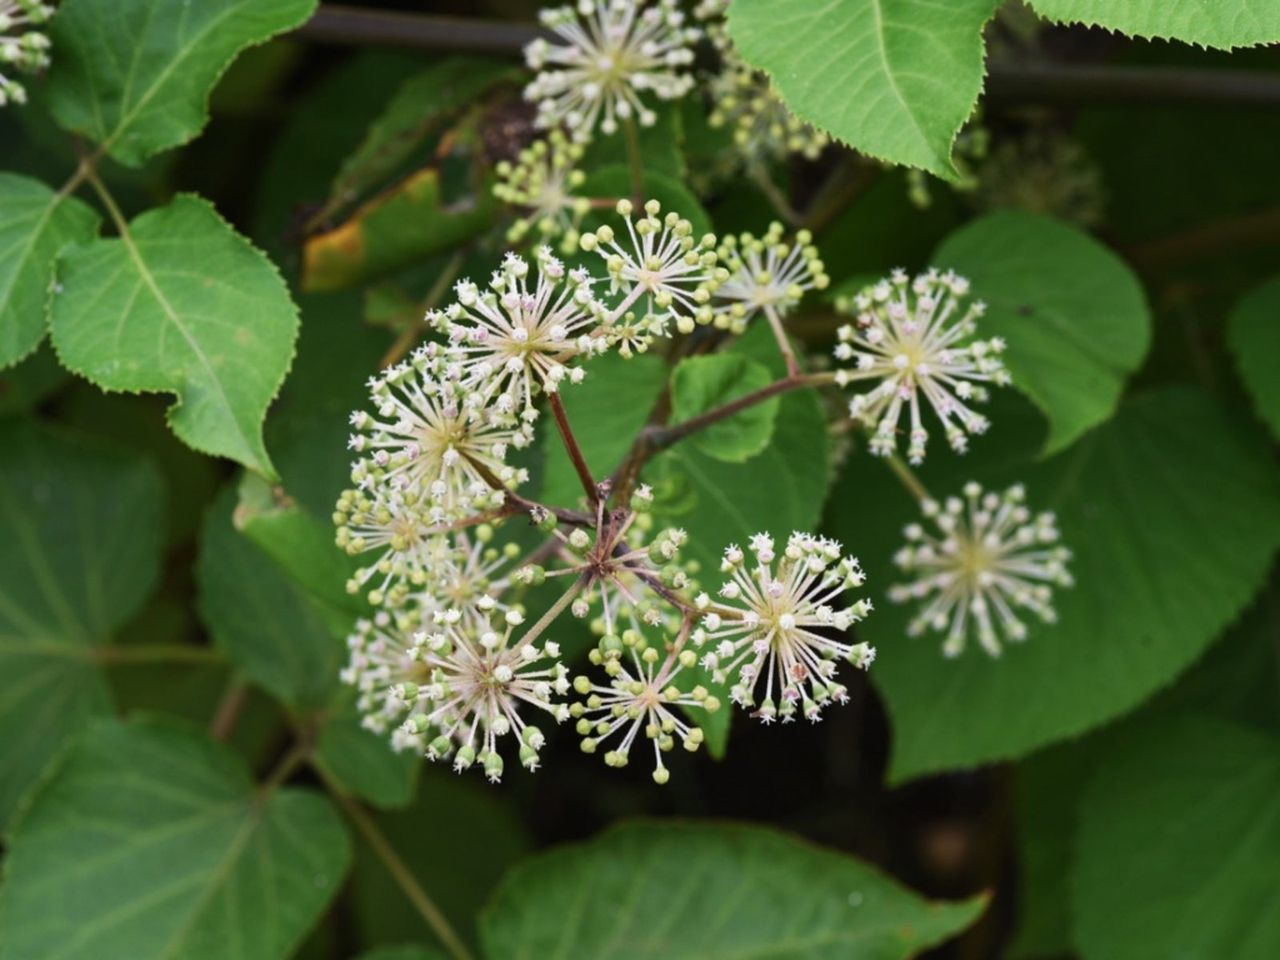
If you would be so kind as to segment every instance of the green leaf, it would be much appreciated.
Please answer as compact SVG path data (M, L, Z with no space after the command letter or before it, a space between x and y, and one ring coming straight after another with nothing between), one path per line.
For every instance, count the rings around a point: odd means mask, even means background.
M173 723L101 721L90 728L12 829L0 906L0 958L7 960L281 960L293 951L337 889L350 860L350 844L342 824L327 800L305 790L287 789L259 794L241 760L227 747Z
M621 462L644 423L667 379L667 368L658 357L650 355L635 356L629 359L611 353L591 361L582 383L563 386L560 396L575 437L595 478L607 477ZM544 470L540 502L571 507L586 495L550 417L540 428L543 435Z
M180 398L169 414L171 428L185 443L202 452L230 457L273 479L275 473L260 436L263 417L291 364L298 312L273 264L221 219L209 203L192 195L179 195L168 205L139 215L122 238L96 240L63 254L59 268L60 293L53 298L51 320L54 345L63 364L107 390L171 392Z
M405 946L382 948L361 954L357 960L445 960L445 953L426 947L414 945Z
M453 250L493 225L498 210L487 183L479 183L459 196L447 196L440 168L428 167L415 172L389 190L359 207L343 225L308 238L303 251L302 289L312 292L325 292L359 286L416 263L436 253Z
M196 569L199 611L218 646L257 683L295 707L317 709L327 707L339 690L338 674L344 658L344 645L332 635L330 622L277 564L231 524L236 491L228 486L209 512L202 533Z
M101 446L82 444L65 435L25 422L13 421L0 426L0 674L5 678L0 700L0 824L8 819L21 795L68 736L81 728L91 716L110 711L112 700L94 652L139 609L158 579L165 497L160 477L148 461Z
M954 903L929 903L859 860L814 847L786 834L754 826L640 822L620 826L585 844L562 847L527 861L510 872L481 917L481 937L489 960L560 956L628 960L696 958L700 960L752 956L797 960L839 957L849 960L908 958L964 929L983 911L983 898Z
M1280 380L1275 375L1275 361L1280 355L1280 277L1257 288L1240 301L1229 316L1227 338L1242 379L1253 399L1259 413L1269 426L1274 436L1280 440Z
M1268 960L1280 954L1280 904L1275 895L1276 864L1280 861L1280 738L1209 717L1186 717L1147 724L1116 744L1091 779L1081 800L1076 865L1072 883L1076 939L1082 955L1099 960L1182 957L1221 960Z
M923 169L949 180L959 176L951 160L952 141L973 110L984 79L982 29L1000 0L952 0L946 4L925 0L836 0L820 5L807 0L735 0L729 11L729 31L744 59L767 72L795 115L870 156Z
M506 870L529 852L531 845L517 802L509 792L488 789L488 785L454 775L449 769L426 763L416 799L409 809L378 813L377 823L399 854L416 872L445 916L464 940L474 943L476 916ZM401 944L425 936L422 917L406 898L380 858L363 841L357 845L351 885L352 920L365 946Z
M314 761L352 793L381 808L403 808L413 800L419 774L424 760L418 751L395 752L390 745L388 736L374 733L361 727L361 715L355 707L354 691L349 689L339 695L337 703L331 706L317 739Z
M1048 418L1051 426L1044 453L1060 451L1113 414L1128 376L1141 364L1150 343L1151 320L1141 285L1126 264L1088 235L1066 224L1033 214L1012 211L987 215L950 235L933 255L933 265L954 269L971 280L973 296L988 303L988 312L979 322L980 336L1002 336L1009 345L1004 357L1016 387L1028 395Z
M685 159L681 149L685 127L681 108L696 98L687 97L677 101L655 104L656 121L650 126L638 128L639 152L646 175L656 172L676 181L684 180L687 171ZM595 171L607 166L629 167L629 152L626 135L594 138L587 146L578 169Z
M764 365L739 354L727 353L686 359L677 366L672 376L672 424L677 425L707 411L767 386L773 382L773 376ZM776 397L750 407L728 419L712 425L691 437L691 442L704 453L727 462L741 463L761 452L769 443L781 401Z
M37 180L0 171L0 368L15 363L33 351L45 335L46 299L53 284L55 257L67 244L87 242L97 234L99 218L95 211L75 198L58 194Z
M65 129L87 136L120 162L135 167L157 152L183 144L197 135L207 122L208 93L238 52L304 22L315 9L316 0L203 0L197 3L175 3L170 0L64 0L51 24L51 40L57 52L49 77L49 103L54 116Z
M1080 23L1143 38L1159 38L1230 50L1235 48L1280 42L1280 8L1268 3L1254 3L1249 0L1213 0L1207 3L1196 0L1169 0L1163 3L1152 3L1147 0L1026 0L1041 17L1061 23Z
M957 660L944 659L937 634L906 637L912 607L879 602L891 584L902 579L889 560L902 543L901 527L919 518L918 508L883 465L863 456L855 460L834 497L830 526L863 561L878 609L860 626L860 634L880 647L871 675L886 699L893 727L892 780L1012 758L1096 726L1136 706L1187 667L1242 610L1261 585L1280 540L1280 502L1275 471L1265 445L1196 389L1173 389L1145 394L1124 404L1115 418L1066 452L1041 463L1031 462L1039 434L1019 429L1018 417L997 410L994 422L1007 441L1023 434L1020 447L993 446L982 460L932 459L921 476L935 496L949 496L974 477L994 490L1022 480L1033 509L1055 509L1077 584L1055 590L1056 625L1034 625L1025 643L1008 645L998 661L972 646Z
M282 570L322 616L334 637L343 638L349 633L358 617L371 614L372 610L362 596L347 593L346 584L360 564L335 545L333 528L328 521L320 521L296 505L275 503L272 489L259 478L246 474L240 484L240 501L233 518L235 525ZM247 487L268 498L266 504L253 502L254 493L246 494Z
M481 94L502 79L520 76L510 64L471 57L452 57L436 63L406 80L371 124L358 148L344 160L331 192L337 202L344 203L363 194L370 186L386 179L408 160L425 138L461 109L475 103Z

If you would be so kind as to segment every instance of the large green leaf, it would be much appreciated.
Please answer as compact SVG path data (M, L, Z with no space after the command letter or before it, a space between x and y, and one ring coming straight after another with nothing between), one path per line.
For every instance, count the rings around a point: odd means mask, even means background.
M1029 5L1042 16L1053 21L1097 26L1133 36L1176 40L1208 47L1227 49L1280 42L1280 8L1273 3L1248 0L1165 0L1157 4L1146 0L1028 0Z
M196 570L201 616L217 643L254 681L295 707L321 709L328 705L339 691L338 675L344 656L344 646L331 632L332 623L281 568L232 524L235 489L226 488L207 516L201 538Z
M672 375L672 424L678 424L773 383L773 376L764 365L740 354L726 353L685 359L677 366ZM696 433L690 441L702 451L720 460L740 463L759 453L767 446L772 435L780 400L771 398Z
M508 790L494 790L473 778L460 778L444 767L416 759L423 769L417 797L408 809L378 813L378 825L405 862L412 865L420 881L459 935L470 944L475 942L477 914L507 869L529 853L532 843L520 814L529 807ZM382 860L363 842L357 844L351 887L352 919L363 944L389 946L427 937L421 915L409 902Z
M957 132L972 113L984 79L982 29L1000 0L830 0L821 4L806 0L734 0L729 11L729 31L742 56L767 72L795 115L869 155L894 163L918 167L948 179L958 176L951 160L951 146Z
M881 653L871 673L887 702L893 726L892 780L1011 758L1093 727L1136 706L1187 667L1242 610L1263 581L1280 539L1280 503L1276 472L1258 435L1228 417L1201 391L1178 389L1148 393L1125 404L1115 418L1067 451L1045 462L1032 462L1040 433L1022 428L1007 402L998 408L995 423L1004 438L981 459L940 458L929 463L922 477L936 497L957 493L965 480L976 478L996 489L1024 480L1031 507L1056 510L1077 584L1054 594L1059 623L1034 626L1026 643L1008 645L998 661L973 645L959 659L944 659L939 636L906 637L912 607L881 603L859 630ZM889 561L902 542L901 527L919 517L918 508L881 463L862 456L853 462L834 498L830 526L861 556L877 601L900 576Z
M959 903L929 903L857 859L819 849L790 836L760 827L642 822L617 827L589 843L560 848L526 862L510 872L481 917L482 940L489 960L591 957L595 960L681 960L716 960L752 956L792 960L828 958L891 960L910 957L966 928L983 910L982 898Z
M9 818L23 792L70 733L77 732L92 715L111 710L111 697L95 658L95 649L137 611L158 580L165 490L150 462L98 446L87 446L59 433L22 422L9 422L0 429L0 676L5 677L0 697L0 824Z
M1114 745L1089 782L1081 800L1076 865L1072 884L1076 939L1084 956L1101 960L1153 960L1174 957L1220 960L1268 960L1280 954L1280 900L1276 896L1276 866L1280 859L1280 737L1206 716L1192 716L1145 724Z
M290 365L298 323L297 310L281 277L269 261L223 221L205 200L182 194L167 205L136 217L125 235L72 249L62 257L58 273L62 290L52 299L52 343L64 364L107 390L160 391L177 394L180 403L171 408L170 425L183 442L203 452L230 457L272 478L275 474L261 437L262 420Z
M1078 229L1042 216L1019 212L1000 212L983 217L950 235L934 254L933 265L954 269L972 281L973 296L986 302L989 310L980 322L980 336L1002 336L1009 344L1004 357L1016 387L1028 395L1047 416L1051 425L1045 452L1058 452L1113 413L1127 378L1141 363L1149 347L1151 322L1142 288L1130 269L1115 255Z
M52 41L57 52L49 78L50 109L62 127L96 141L113 158L134 167L155 153L185 143L198 134L207 121L207 100L215 82L240 50L300 24L313 13L317 0L204 0L178 3L171 0L64 0L51 24Z
M1280 277L1259 287L1242 299L1231 313L1228 323L1228 341L1245 386L1249 391L1260 414L1270 427L1274 436L1280 439L1280 379L1275 374L1275 363L1280 354Z
M75 198L58 194L38 180L0 172L0 368L15 363L35 349L45 333L46 303L54 276L54 261L59 250L68 244L87 242L96 234L99 222L96 212Z
M16 960L282 960L292 952L337 889L350 860L350 844L342 824L328 801L306 790L257 791L241 760L230 749L186 728L168 723L101 721L71 751L12 830L0 905L0 959Z

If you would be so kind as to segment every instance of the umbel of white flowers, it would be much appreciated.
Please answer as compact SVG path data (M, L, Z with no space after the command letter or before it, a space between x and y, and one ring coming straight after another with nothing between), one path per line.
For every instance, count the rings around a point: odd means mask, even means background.
M807 292L828 285L825 267L807 232L788 238L780 225L720 242L653 200L638 211L624 199L615 207L623 222L581 234L587 264L570 270L544 246L530 260L508 253L485 285L459 280L452 303L427 315L440 337L369 380L370 408L351 414L352 488L340 495L334 514L339 546L367 560L347 584L376 607L351 636L343 679L356 687L366 727L389 736L393 745L500 779L511 756L531 771L539 765L546 724L573 720L583 749L620 768L637 754L652 758L654 780L666 783L672 749L697 750L705 739L699 723L728 699L762 721L818 720L826 707L849 699L839 663L867 670L877 651L848 633L873 611L870 600L844 597L865 584L862 568L836 541L796 532L781 547L764 532L723 550L723 582L713 594L698 589L696 567L681 560L687 532L653 527L653 492L642 483L624 504L607 507L608 489L597 487L593 514L550 510L519 493L529 477L511 456L535 441L539 402L584 379L592 359L611 349L630 357L660 339L707 324L732 335L765 317L794 376L796 365L783 324ZM901 270L858 296L837 354L857 367L829 379L870 385L850 406L872 429L872 452L890 454L903 410L910 410L912 456L923 455L922 406L933 406L957 449L986 422L967 405L979 399L974 383L1006 383L998 341L973 341L981 306L962 307L968 284L957 276L929 271L909 281ZM1031 515L1017 486L997 497L971 485L961 497L923 506L937 533L914 523L896 560L915 580L892 588L891 599L922 601L910 631L943 630L947 654L957 655L970 634L990 653L1026 634L1019 610L1052 620L1051 586L1070 583L1052 514ZM579 676L563 660L556 623L566 613L587 623L599 638ZM517 514L533 522L546 541L526 554L499 535ZM524 605L529 589L562 584L560 596L530 625Z
M577 4L541 11L542 23L555 33L558 43L539 38L525 48L527 64L537 74L525 90L525 98L538 104L537 123L544 128L565 127L578 142L588 141L597 127L607 136L616 132L620 122L638 121L641 126L653 125L657 117L642 97L648 93L661 100L679 99L693 87L693 77L684 70L694 61L692 48L702 31L687 24L676 0L658 0L647 5L636 0L578 0Z
M50 62L48 51L51 46L47 36L38 29L54 14L54 6L37 0L0 0L0 108L10 102L21 104L26 102L26 90L20 83L5 74L4 69L9 68L22 73L32 73L46 68Z
M987 400L986 382L1005 387L1011 381L999 357L1006 347L1002 339L974 340L977 322L986 309L980 301L963 308L962 303L969 291L969 282L953 273L930 270L910 280L902 269L848 300L837 301L837 309L854 315L855 321L839 328L835 358L854 362L855 367L838 371L836 381L841 386L873 383L872 389L856 395L849 403L850 416L874 430L870 443L872 453L886 456L895 450L902 417L908 415L908 459L913 465L923 462L929 434L924 424L922 405L929 405L941 422L950 445L959 453L967 448L967 435L985 433L989 421L969 405Z
M1025 490L1018 484L1001 493L983 492L979 484L970 481L963 489L963 497L950 497L942 504L932 500L923 501L922 511L937 533L916 522L905 528L906 544L894 558L899 567L914 578L910 583L891 586L890 597L894 602L922 601L907 630L913 636L929 629L946 634L943 649L948 658L962 654L968 634L975 633L982 648L995 657L1001 653L1000 636L1015 643L1026 639L1028 629L1017 613L1025 609L1048 624L1057 621L1052 601L1052 586L1070 586L1073 581L1066 567L1071 551L1060 545L1055 516L1050 511L1033 515L1025 505Z

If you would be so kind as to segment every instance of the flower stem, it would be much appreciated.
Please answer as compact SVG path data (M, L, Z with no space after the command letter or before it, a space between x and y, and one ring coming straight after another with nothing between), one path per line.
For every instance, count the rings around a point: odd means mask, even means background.
M650 433L648 444L651 455L673 445L691 435L773 397L801 388L821 386L834 381L834 374L828 373L791 375L673 426L646 428L646 433Z
M586 585L591 577L590 571L582 573L574 582L521 638L521 645L532 643L563 611Z
M220 699L210 724L210 735L217 740L225 740L229 738L234 729L248 697L249 687L242 677L233 675Z
M639 209L645 201L645 180L643 159L640 148L638 128L633 117L627 117L622 121L625 134L630 177L631 199L634 206Z
M785 361L788 378L796 378L800 373L798 363L781 320L771 304L764 305L764 311L781 353Z
M552 392L547 394L557 427L567 453L572 462L589 500L593 503L599 499L599 492L587 463L570 425L558 392Z
M928 491L912 469L895 454L889 454L885 460L891 470L909 492L919 501L923 501L932 499Z
M368 812L356 801L319 764L312 764L313 768L349 819L356 827L410 902L454 960L474 960L474 957L439 908L423 888Z

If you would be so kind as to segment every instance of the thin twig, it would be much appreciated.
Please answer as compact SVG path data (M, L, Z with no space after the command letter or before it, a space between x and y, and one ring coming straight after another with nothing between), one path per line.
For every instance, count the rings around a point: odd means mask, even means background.
M1203 68L1145 67L1068 63L1016 63L994 60L989 63L985 89L989 101L1000 103L1044 102L1168 103L1225 104L1264 107L1280 106L1280 76L1257 70L1227 70ZM518 56L530 41L548 34L535 24L377 10L325 3L296 34L312 41L358 46L383 46L456 52L473 52Z
M597 485L569 423L568 419L558 392L549 392L547 396L563 444L590 502L594 503L600 497Z
M932 499L928 491L911 468L896 455L891 453L884 458L891 470L909 492L919 501L923 501Z
M318 764L313 764L313 768L344 812L368 843L411 904L418 912L454 960L474 960L473 955L436 904L426 892L390 842L367 811L347 793L345 789Z
M229 738L248 699L249 687L242 677L233 675L219 701L209 727L211 736L217 740L225 740Z
M643 157L641 152L638 129L633 117L629 116L623 119L627 151L631 201L636 208L640 208L645 201L645 174Z

